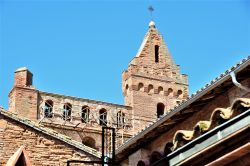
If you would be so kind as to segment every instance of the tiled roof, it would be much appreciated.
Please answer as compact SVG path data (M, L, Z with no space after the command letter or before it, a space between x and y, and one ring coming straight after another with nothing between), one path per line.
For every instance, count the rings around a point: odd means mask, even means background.
M0 107L0 115L2 115L13 120L18 122L26 126L30 127L39 132L52 137L58 140L65 142L65 143L74 147L78 149L88 153L98 158L101 158L101 153L98 151L83 144L77 141L73 140L69 137L65 135L61 134L56 131L49 128L45 127L37 122L32 121L26 118L21 117L15 114L5 110L4 109Z
M184 156L183 152L177 152L181 150L179 149L183 149L185 148L186 153L190 154L191 153L187 147L185 147L196 141L210 132L215 129L217 129L223 125L224 124L230 119L232 120L236 118L245 113L249 112L250 106L250 98L237 98L231 105L230 107L226 108L217 108L211 113L210 118L208 121L200 121L194 126L192 130L178 130L175 134L172 142L166 142L166 145L164 150L164 154L160 153L161 152L154 151L150 154L148 159L140 160L140 162L146 163L150 163L150 165L157 165L157 164L161 165L167 162L163 159L167 157L169 162L174 162L174 165L189 157L190 156L180 157L178 159L178 154L182 153ZM194 149L198 151L207 148L206 146L200 146L201 142L197 142L199 143L193 145ZM173 156L177 156L178 160L179 161L174 160ZM216 141L221 141L222 137L221 135L220 139L216 139ZM222 118L223 122L222 123L218 123ZM206 139L211 142L212 139L208 138ZM208 137L212 137L211 133ZM231 133L227 132L225 133L229 134ZM248 122L249 126L250 122ZM174 153L178 153L176 154L174 155Z
M217 126L219 118L220 119L226 120L230 119L241 112L242 112L249 109L250 107L250 99L248 98L239 98L235 100L230 107L226 108L216 108L212 113L209 120L206 121L202 120L197 123L193 128L193 130L180 130L176 131L176 132L173 139L173 145L172 150L176 150L179 147L184 145L182 142L180 145L180 142L184 141L190 141L199 136Z

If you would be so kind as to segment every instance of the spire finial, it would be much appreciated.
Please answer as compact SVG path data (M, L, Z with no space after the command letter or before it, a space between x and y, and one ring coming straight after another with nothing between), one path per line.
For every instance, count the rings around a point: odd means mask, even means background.
M149 28L155 28L155 24L153 20L153 13L154 9L152 5L151 4L148 8L149 12L150 12L151 20L149 24Z
M150 13L151 21L153 21L153 13L154 9L152 5L151 4L148 8L148 9Z

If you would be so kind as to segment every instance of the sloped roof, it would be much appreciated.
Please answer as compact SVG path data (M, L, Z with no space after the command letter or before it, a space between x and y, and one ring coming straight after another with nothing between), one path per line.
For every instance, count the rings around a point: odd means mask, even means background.
M67 144L76 148L92 155L98 158L101 158L101 153L98 151L83 144L77 141L73 140L69 137L65 135L61 134L56 131L49 128L45 127L37 122L32 121L26 118L21 117L16 114L7 111L0 107L0 115L2 115L5 117L9 118L33 129L39 132L54 138L55 139L59 140Z
M226 89L234 86L231 79L230 73L234 72L235 73L241 73L245 77L249 77L250 65L250 56L246 57L248 58L243 59L238 63L227 70L211 81L199 90L193 94L186 100L182 102L168 113L156 121L139 132L133 137L129 139L121 146L117 149L116 154L118 159L121 159L127 156L129 152L135 150L143 144L150 140L154 139L159 131L163 132L163 130L168 130L170 126L190 116L193 112L189 108L195 105L205 105L214 98L219 95L218 89L222 88Z
M250 109L250 99L248 98L237 98L232 104L230 107L226 108L216 108L212 113L210 116L210 119L207 121L199 121L193 128L193 130L180 130L176 131L176 132L173 139L173 145L172 150L176 150L176 149L181 146L177 144L183 140L186 141L190 141L197 137L196 135L200 135L205 132L210 130L215 127L218 119L219 118L226 120L230 119L239 112ZM200 132L198 133L196 134L196 132ZM183 146L183 145L184 144L180 145Z

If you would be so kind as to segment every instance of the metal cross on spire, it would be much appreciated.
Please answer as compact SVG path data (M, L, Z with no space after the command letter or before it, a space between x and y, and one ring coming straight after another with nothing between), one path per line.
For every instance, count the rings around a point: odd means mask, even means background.
M151 20L153 20L153 13L154 9L152 5L151 4L148 8L149 12L150 12Z

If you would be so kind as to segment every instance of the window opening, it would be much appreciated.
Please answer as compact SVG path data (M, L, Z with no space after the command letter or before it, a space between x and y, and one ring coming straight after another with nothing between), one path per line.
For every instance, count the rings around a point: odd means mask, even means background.
M107 126L107 111L105 109L101 109L99 112L99 124L103 126Z
M72 105L70 103L66 103L63 107L63 120L68 121L72 120L71 119L71 117Z
M52 100L48 100L45 102L44 111L44 117L48 118L52 118L53 116L53 101Z
M159 46L157 45L155 45L155 62L158 63L159 61Z
M117 127L119 128L123 128L124 127L125 119L125 114L123 112L119 111L117 114Z
M157 118L161 118L159 117L163 116L165 107L166 106L162 103L158 103L157 106Z
M90 113L89 108L88 106L83 106L82 108L81 117L81 121L84 123L88 123L89 121L89 111Z
M139 83L138 85L138 89L139 91L143 91L143 85L144 87L143 83Z

